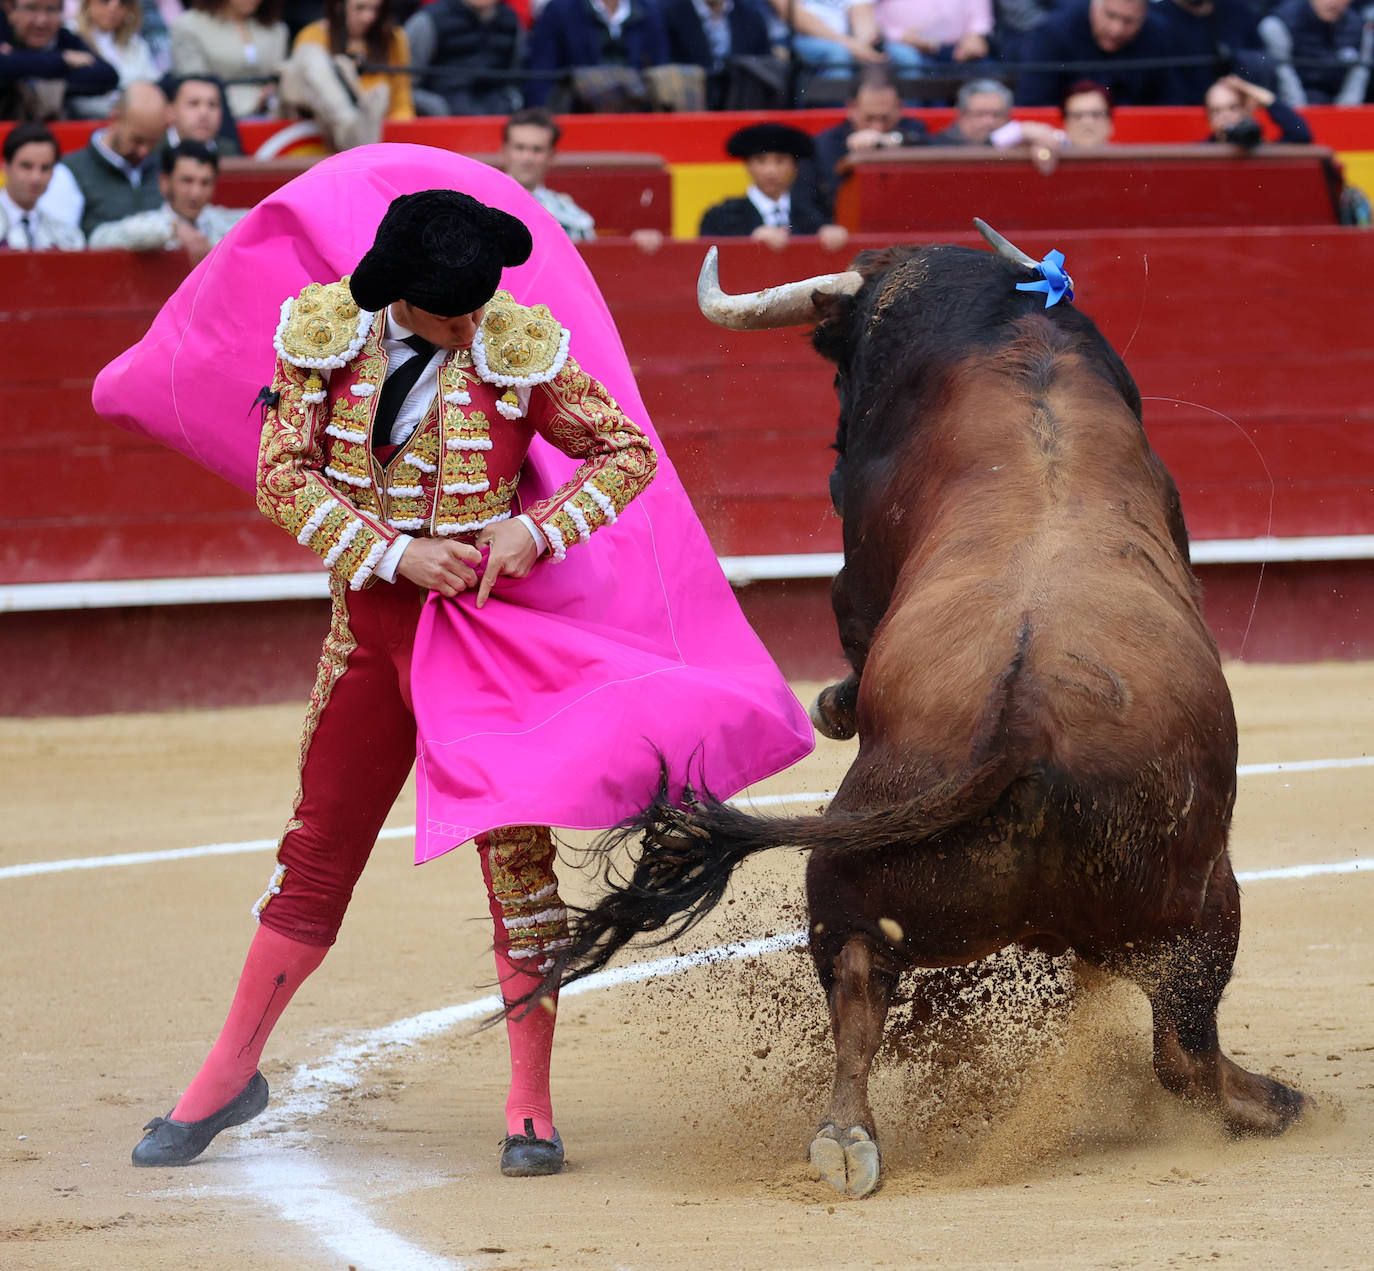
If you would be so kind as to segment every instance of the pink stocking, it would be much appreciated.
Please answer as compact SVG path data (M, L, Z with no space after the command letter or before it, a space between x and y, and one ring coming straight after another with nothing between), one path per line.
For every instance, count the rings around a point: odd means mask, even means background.
M269 1034L300 984L320 965L329 947L306 944L288 938L260 924L249 949L231 1009L220 1035L201 1068L172 1112L173 1121L196 1122L218 1111L242 1091L255 1072Z
M551 1139L553 1128L550 1083L551 1056L556 1018L556 998L546 998L520 1019L507 1018L507 1031L511 1060L511 1081L506 1106L507 1133L523 1134L525 1118L532 1118L536 1137ZM478 848L483 874L488 889L490 910L494 921L496 969L504 1000L512 1002L535 988L541 979L540 957L521 959L511 957L503 907L492 888L488 847Z

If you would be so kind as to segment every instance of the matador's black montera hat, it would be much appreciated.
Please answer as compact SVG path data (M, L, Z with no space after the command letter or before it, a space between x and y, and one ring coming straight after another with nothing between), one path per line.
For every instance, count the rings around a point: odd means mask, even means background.
M379 226L374 242L351 276L351 294L361 308L375 312L400 299L428 313L445 318L473 312L488 302L499 286L503 268L526 262L534 246L528 228L517 218L455 190L433 189L397 197L391 202Z

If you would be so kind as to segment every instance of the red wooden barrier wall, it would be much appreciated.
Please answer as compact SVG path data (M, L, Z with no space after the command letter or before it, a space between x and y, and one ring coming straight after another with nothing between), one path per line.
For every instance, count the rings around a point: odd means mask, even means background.
M726 140L740 126L766 119L781 119L814 135L844 118L844 110L831 108L790 112L731 112L625 115L570 115L558 117L563 131L560 150L643 152L659 154L669 163L720 162L724 157ZM388 141L431 145L464 153L494 153L501 146L502 117L467 116L388 122L383 138ZM1202 107L1125 107L1114 112L1114 141L1126 144L1190 144L1202 140L1209 131ZM1374 150L1374 107L1307 106L1302 111L1317 144L1344 151ZM281 121L239 124L245 154L252 154L285 126ZM98 124L72 121L54 125L64 153L82 146ZM956 114L951 108L908 110L907 115L923 120L932 133L948 124ZM1017 108L1015 117L1058 123L1059 111L1046 108ZM0 122L0 141L12 124Z
M1332 228L1020 234L1019 245L1036 257L1058 246L1078 284L1078 303L1124 353L1146 396L1146 429L1179 482L1193 539L1374 533L1374 299L1374 234ZM178 255L0 253L0 387L7 405L8 448L0 484L0 583L289 571L314 567L316 558L258 517L249 498L153 443L104 425L89 410L89 389L96 370L138 336L186 268ZM835 416L829 368L811 351L804 332L728 333L695 314L694 292L702 245L672 242L650 257L627 243L602 241L585 253L622 331L649 409L721 554L838 551L840 535L825 494ZM321 632L318 605L300 604L4 615L6 675L0 677L0 713L110 709L209 701L270 700L302 691ZM1364 618L1373 586L1368 562L1276 567L1235 567L1205 571L1209 617L1228 651L1256 658L1374 655L1374 627ZM789 670L820 675L835 667L835 641L821 583L754 584L741 593L751 616ZM740 242L722 252L722 285L735 292L838 268L842 261L800 240L780 254ZM250 667L247 656L270 647L277 653ZM72 672L85 664L101 669L92 679Z

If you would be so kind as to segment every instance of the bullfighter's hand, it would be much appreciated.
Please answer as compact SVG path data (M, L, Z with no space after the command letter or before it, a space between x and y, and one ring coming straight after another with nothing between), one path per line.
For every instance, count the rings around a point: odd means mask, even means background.
M406 547L397 566L397 573L420 586L450 598L477 585L478 579L474 566L480 561L480 551L469 544L434 538L416 538Z
M515 520L506 520L488 527L479 534L478 545L489 547L487 566L479 587L476 603L479 608L484 605L498 577L505 576L520 578L527 576L538 558L539 550L533 537L525 525Z
M759 226L753 230L750 236L754 240L762 242L774 250L779 251L785 248L790 238L790 233L786 226Z

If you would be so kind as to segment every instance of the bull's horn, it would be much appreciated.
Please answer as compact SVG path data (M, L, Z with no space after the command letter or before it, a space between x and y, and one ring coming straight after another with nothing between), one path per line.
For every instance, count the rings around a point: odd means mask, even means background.
M820 320L812 295L818 291L836 294L855 295L863 283L863 276L855 271L823 275L743 295L728 295L720 289L718 279L718 249L713 245L708 251L698 280L698 303L701 313L717 325L734 330L761 330L807 324Z
M973 223L987 243L993 247L1000 255L1023 265L1033 268L1038 267L1039 263L1015 246L980 218L975 217Z

